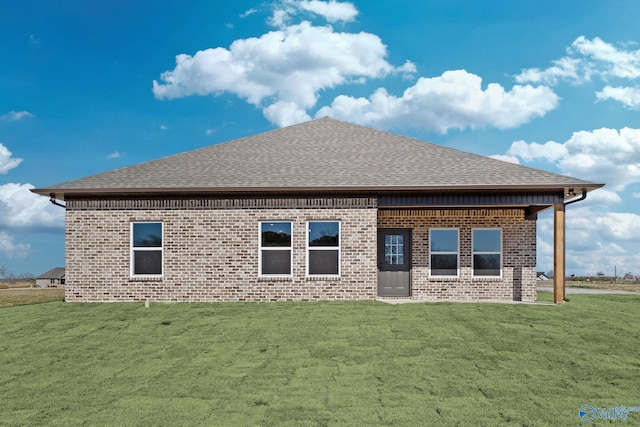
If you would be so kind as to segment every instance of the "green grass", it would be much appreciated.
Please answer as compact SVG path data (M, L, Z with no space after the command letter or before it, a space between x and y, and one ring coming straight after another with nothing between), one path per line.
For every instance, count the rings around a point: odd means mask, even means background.
M172 425L272 426L337 425L581 425L577 410L585 403L601 407L640 406L640 358L640 295L572 295L570 305L446 304L418 304L388 305L381 302L153 304L148 308L135 303L72 304L57 302L0 309L0 425ZM640 423L640 413L631 413L626 423Z

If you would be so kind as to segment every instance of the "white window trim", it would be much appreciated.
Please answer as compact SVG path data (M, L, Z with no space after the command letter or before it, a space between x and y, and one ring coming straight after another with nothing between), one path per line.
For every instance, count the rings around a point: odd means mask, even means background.
M164 222L160 221L130 221L130 277L135 278L163 278L165 270L164 261L164 245L165 241L164 236ZM157 223L161 224L161 235L162 245L159 247L133 247L134 239L134 232L133 234L134 224L140 224L143 223ZM134 271L135 260L134 253L136 251L161 251L161 274L135 274Z
M306 278L337 278L341 277L341 251L342 235L341 220L310 220L306 222L306 238L305 236L306 244ZM309 247L309 233L310 223L320 223L318 222L333 223L338 223L338 246L314 247ZM310 251L323 251L321 250L334 251L338 251L338 274L310 274L309 269Z
M460 278L460 232L458 228L430 228L429 231L429 277L436 278ZM454 252L455 251L435 251L435 252L431 250L432 236L432 231L455 231L457 236L457 244L458 250ZM432 262L431 255L449 255L453 254L457 255L456 275L436 275L432 274Z
M294 232L293 221L289 220L265 220L259 221L258 234L258 277L263 278L289 278L293 277L293 271L294 267L293 260L293 252ZM269 223L289 223L291 226L291 246L285 247L262 247L262 224L267 224ZM263 251L277 251L280 250L290 250L290 274L262 274L262 257Z
M503 278L503 234L501 228L473 228L472 231L471 253L471 257L472 277L480 279L485 278ZM473 249L474 245L473 238L475 230L490 231L498 231L500 234L500 250L496 252L497 251L474 251ZM496 254L500 255L500 260L499 275L475 275L474 254L483 255L487 255Z

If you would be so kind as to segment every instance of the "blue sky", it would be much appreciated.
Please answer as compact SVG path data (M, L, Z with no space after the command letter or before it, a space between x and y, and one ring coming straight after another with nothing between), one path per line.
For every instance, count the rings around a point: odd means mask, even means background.
M640 2L633 0L595 1L439 1L373 0L348 2L309 0L270 2L245 1L229 2L30 0L19 2L0 2L0 242L0 266L13 273L39 273L64 264L64 211L29 190L185 151L327 115L451 147L606 184L605 188L590 194L588 200L567 208L567 273L579 274L640 272L640 41ZM552 220L549 212L539 215L538 270L552 269Z

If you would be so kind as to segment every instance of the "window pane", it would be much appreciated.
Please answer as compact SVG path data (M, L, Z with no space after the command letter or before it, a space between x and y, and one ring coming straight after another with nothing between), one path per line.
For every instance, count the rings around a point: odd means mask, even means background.
M261 274L268 275L287 275L291 274L291 250L262 250L262 270Z
M500 276L500 254L474 254L473 258L474 266L474 276Z
M134 275L162 275L162 251L150 250L144 251L134 251Z
M458 252L458 234L457 230L432 230L430 235L431 239L430 243L431 251Z
M439 275L450 276L457 276L457 270L458 256L455 254L431 254L431 275L435 276Z
M309 246L314 247L335 247L339 246L339 222L309 222Z
M337 250L309 250L309 275L339 275L339 270L338 265L339 259Z
M261 223L261 241L262 247L291 247L291 222L275 222L273 223Z
M404 235L393 235L389 234L385 236L385 249L384 247L385 255L385 264L390 265L400 265L404 264Z
M500 230L490 230L475 229L473 232L473 252L500 252L501 248Z
M149 223L133 223L133 247L162 247L162 223L157 222Z

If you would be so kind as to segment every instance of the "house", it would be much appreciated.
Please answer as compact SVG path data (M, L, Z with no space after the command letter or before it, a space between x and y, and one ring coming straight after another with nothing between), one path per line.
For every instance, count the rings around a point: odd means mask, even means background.
M488 158L329 118L323 118L32 191L66 203L66 301L264 301L287 300L369 300L391 298L431 301L536 300L536 221L538 212L553 207L555 220L556 276L564 278L564 207L602 185ZM554 296L561 303L563 282L557 282Z
M548 281L551 279L543 272L537 272L537 280L544 281Z
M44 273L36 278L35 287L39 288L56 287L65 286L65 268L61 267L56 267Z

